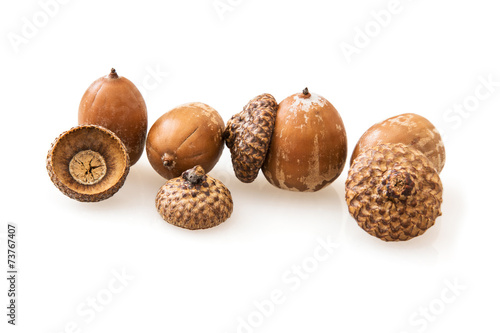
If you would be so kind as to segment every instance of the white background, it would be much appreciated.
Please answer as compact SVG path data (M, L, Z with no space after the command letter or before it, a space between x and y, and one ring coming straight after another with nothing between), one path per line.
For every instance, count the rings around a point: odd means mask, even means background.
M499 295L498 236L500 229L498 214L498 128L500 100L500 57L498 5L492 0L458 1L402 0L382 27L373 14L392 8L389 0L365 1L305 1L221 0L230 8L222 14L215 9L213 0L169 1L69 1L46 7L50 0L2 1L0 8L2 60L0 64L1 148L1 267L6 272L6 224L13 221L18 227L18 326L6 325L7 283L1 272L1 332L81 332L454 332L498 330ZM330 100L344 119L350 152L363 132L374 123L404 112L414 112L429 118L446 135L447 163L441 174L444 190L443 214L426 234L409 242L385 243L363 232L349 215L343 196L347 168L334 184L316 193L293 193L271 187L262 175L251 185L240 183L233 175L227 148L211 175L223 181L233 193L234 211L230 219L218 227L203 231L184 230L164 223L154 208L154 196L164 180L151 168L145 154L132 169L124 186L113 198L89 205L68 199L52 185L45 169L45 156L55 136L77 124L77 109L83 92L95 79L108 73L111 66L142 89L148 108L150 127L161 114L182 103L200 101L217 109L226 121L256 95L267 92L280 100L306 87ZM358 52L346 58L341 48L350 43ZM317 246L334 241L338 246L329 253ZM271 294L281 294L278 304L270 305ZM128 280L122 283L114 277L124 272ZM368 40L358 32L369 28Z

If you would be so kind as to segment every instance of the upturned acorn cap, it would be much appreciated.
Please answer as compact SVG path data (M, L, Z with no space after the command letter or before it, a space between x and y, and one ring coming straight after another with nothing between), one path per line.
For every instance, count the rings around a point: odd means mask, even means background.
M228 122L225 131L223 135L226 141L226 145L230 150L233 167L236 177L241 181L247 183L253 182L258 175L259 170L264 162L269 146L276 118L278 104L273 96L269 94L263 94L254 98L246 105L242 111L232 117Z
M360 153L350 168L346 182L346 199L350 214L354 217L360 227L370 234L385 241L405 241L422 234L435 223L436 218L441 215L442 189L440 178L434 167L424 154L414 148L401 144L382 144L369 148Z
M158 191L155 202L157 210L164 220L171 224L184 228L193 230L210 228L218 225L229 218L233 209L233 204L231 193L223 183L218 180L206 175L202 167L198 165L186 171L179 177L168 180Z
M109 198L121 188L128 174L130 166L128 153L124 144L114 133L102 127L94 125L81 125L68 130L55 139L47 155L46 166L50 179L61 192L73 199L84 202L95 202Z

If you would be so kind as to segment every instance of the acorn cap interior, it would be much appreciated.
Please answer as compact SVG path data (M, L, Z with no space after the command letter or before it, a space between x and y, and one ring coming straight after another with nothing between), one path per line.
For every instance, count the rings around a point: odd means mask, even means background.
M114 194L123 183L124 178L128 174L129 166L129 158L124 145L114 133L102 127L93 125L84 125L73 128L62 134L55 142L48 155L47 167L55 184L68 196L81 201L97 201L102 200Z

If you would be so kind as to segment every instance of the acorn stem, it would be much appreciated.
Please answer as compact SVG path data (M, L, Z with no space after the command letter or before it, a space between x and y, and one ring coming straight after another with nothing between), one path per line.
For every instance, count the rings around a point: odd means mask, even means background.
M175 166L175 157L168 153L164 153L161 158L162 162L164 167L170 170Z
M108 73L108 78L112 78L114 79L118 78L118 74L117 74L115 69L113 68L112 67L109 75Z
M412 179L411 175L406 171L392 170L382 181L382 191L383 195L389 199L394 199L405 200L414 193L415 187L415 183Z
M199 183L203 182L206 178L205 172L203 168L199 165L196 166L182 173L182 177L187 181L193 185L199 184Z

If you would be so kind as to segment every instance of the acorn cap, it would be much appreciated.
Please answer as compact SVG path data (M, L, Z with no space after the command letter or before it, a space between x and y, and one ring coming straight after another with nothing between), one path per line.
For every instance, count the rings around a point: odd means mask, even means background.
M52 181L59 190L72 199L84 202L96 202L109 198L121 188L129 171L130 164L125 145L114 133L102 127L94 125L81 125L73 128L61 134L53 143L47 155L46 165L48 173Z
M438 173L427 157L417 149L399 143L397 144L381 144L367 149L360 153L351 166L346 183L346 199L350 214L354 217L360 227L370 234L385 241L405 241L422 234L435 223L436 218L441 215L442 191L442 185Z
M258 175L259 170L264 162L269 146L275 122L278 104L273 96L269 94L263 94L256 97L249 102L240 113L233 116L228 122L225 131L223 135L226 141L226 145L230 149L233 167L236 176L241 182L250 183L254 181Z
M231 194L225 185L218 180L206 175L202 167L198 165L186 171L179 177L168 180L158 191L155 202L157 210L164 220L173 225L192 230L210 228L219 225L230 217L233 209L233 204Z

